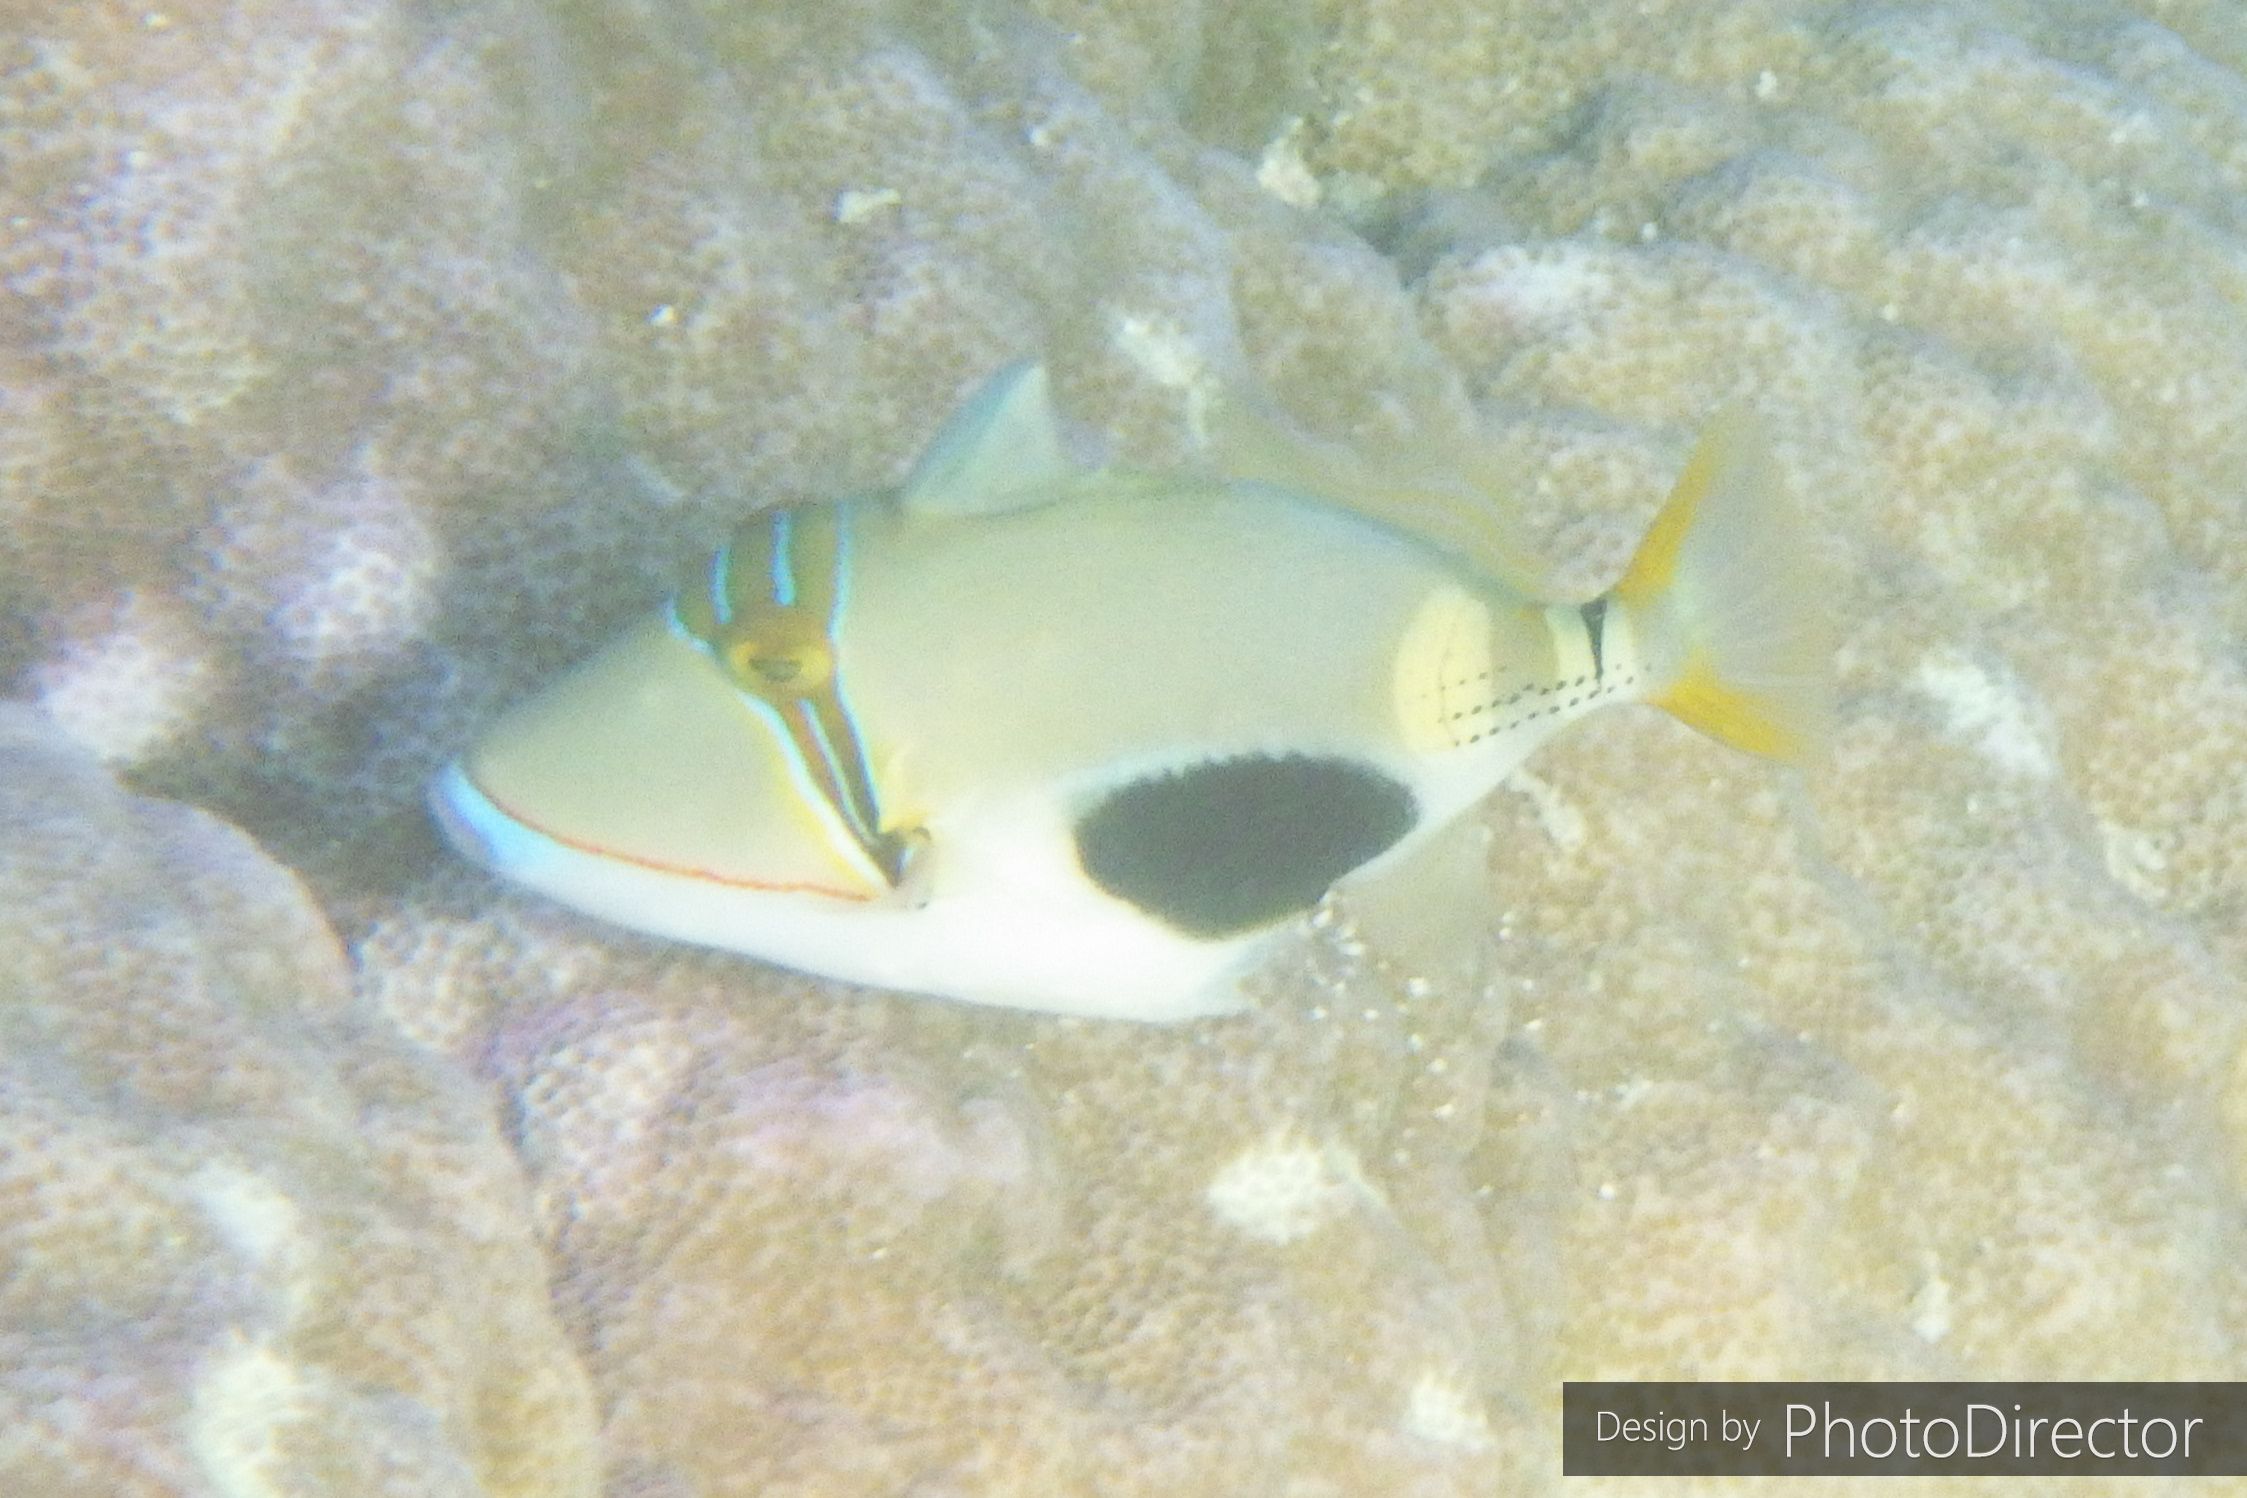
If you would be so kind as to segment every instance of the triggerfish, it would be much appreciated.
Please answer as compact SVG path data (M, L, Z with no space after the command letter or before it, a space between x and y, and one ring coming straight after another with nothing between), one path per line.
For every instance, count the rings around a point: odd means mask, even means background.
M864 985L1056 1013L1166 1021L1235 1011L1259 948L1343 881L1366 878L1406 857L1567 724L1610 703L1651 702L1731 746L1793 758L1818 732L1825 661L1797 546L1754 422L1722 417L1704 434L1620 582L1590 603L1556 603L1319 490L1315 462L1285 476L1165 476L1078 464L1067 452L1040 366L1005 370L952 419L898 490L756 514L654 614L503 717L432 785L435 818L461 852L536 892L621 925Z

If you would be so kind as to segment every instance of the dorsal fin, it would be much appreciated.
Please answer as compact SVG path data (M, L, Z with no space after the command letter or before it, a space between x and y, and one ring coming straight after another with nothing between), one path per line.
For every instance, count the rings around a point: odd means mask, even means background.
M900 493L901 504L912 513L933 516L970 516L997 513L1045 502L1056 485L1076 473L1064 449L1044 367L1033 361L1020 361L999 371L950 417L924 453Z
M1366 451L1305 433L1262 398L1243 387L1213 401L1206 432L1208 460L1225 478L1263 482L1317 497L1454 551L1517 592L1536 597L1551 569L1519 536L1501 492L1485 492L1469 470L1473 456L1458 439L1427 438L1433 452L1395 447Z

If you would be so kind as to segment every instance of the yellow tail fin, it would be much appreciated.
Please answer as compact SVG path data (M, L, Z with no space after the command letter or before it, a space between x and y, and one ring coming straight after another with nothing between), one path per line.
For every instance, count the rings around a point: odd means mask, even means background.
M1799 761L1822 741L1828 726L1831 649L1804 537L1781 491L1763 429L1744 409L1734 407L1716 417L1697 443L1671 495L1650 528L1612 597L1627 609L1655 681L1649 700L1724 744L1769 757Z

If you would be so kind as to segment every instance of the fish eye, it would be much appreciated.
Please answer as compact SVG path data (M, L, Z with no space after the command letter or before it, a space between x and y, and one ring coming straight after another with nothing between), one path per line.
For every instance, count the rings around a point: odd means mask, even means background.
M802 675L804 663L799 656L783 654L749 658L747 666L764 680L776 684L786 684L792 682Z
M808 695L823 688L834 673L832 650L821 623L804 610L784 607L759 611L727 627L720 643L720 657L736 681L761 695L786 698Z

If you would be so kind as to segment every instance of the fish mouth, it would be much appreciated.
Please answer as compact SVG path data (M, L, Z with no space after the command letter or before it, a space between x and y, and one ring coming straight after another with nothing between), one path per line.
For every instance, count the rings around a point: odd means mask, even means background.
M431 783L429 799L439 824L456 848L491 870L583 909L596 905L630 924L667 922L667 898L727 893L811 896L860 904L895 888L824 801L778 712L737 689L702 648L655 614L499 717ZM709 905L707 919L723 927L724 915Z
M591 859L718 887L767 893L811 895L851 903L867 903L872 894L811 881L762 880L624 850L566 834L531 817L498 798L479 783L463 761L453 761L431 780L427 798L432 817L444 838L458 853L496 874L542 889L549 883L539 873L576 860Z

